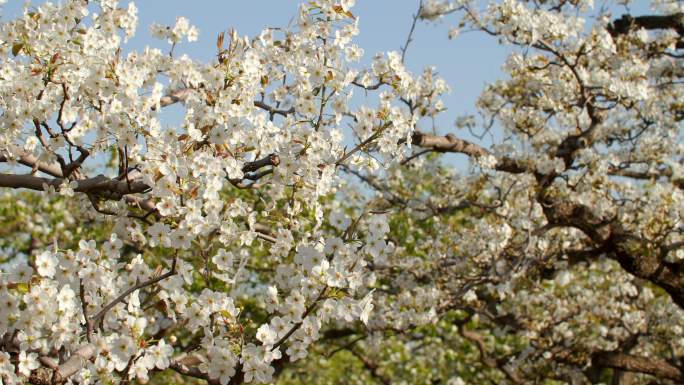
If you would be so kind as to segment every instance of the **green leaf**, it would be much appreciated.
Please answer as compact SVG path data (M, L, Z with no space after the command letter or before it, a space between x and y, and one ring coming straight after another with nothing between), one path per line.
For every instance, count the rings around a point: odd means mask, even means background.
M12 47L12 52L13 56L17 56L24 46L24 43L14 43Z

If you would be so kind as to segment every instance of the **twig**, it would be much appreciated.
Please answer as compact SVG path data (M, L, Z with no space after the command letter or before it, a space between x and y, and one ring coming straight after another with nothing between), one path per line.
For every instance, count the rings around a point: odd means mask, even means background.
M343 164L347 159L357 152L363 148L378 137L381 132L392 123L387 123L381 127L376 131L372 135L356 146L350 151L346 153L336 161L334 163L335 166L339 166Z
M103 319L107 312L120 302L122 301L129 295L135 291L154 284L160 281L172 276L176 274L177 257L175 255L172 263L171 270L157 277L155 277L141 283L139 283L131 287L126 290L120 295L105 306L96 314L90 319L93 324L97 324Z
M91 342L93 329L93 324L88 316L87 308L87 304L85 298L85 291L82 277L79 280L79 295L82 307L82 310L86 325L86 330L87 332L86 336L89 343Z
M281 345L295 332L300 328L304 321L301 321L293 325L291 329L273 345L270 351L274 351L276 349ZM302 320L304 320L315 308L318 302L324 295L327 290L327 285L321 291L315 300L311 303L302 316Z
M410 43L412 42L415 29L418 20L422 11L423 5L423 0L420 0L418 9L413 18L410 30L407 37L406 41L404 45L401 49L401 62L404 63L406 53Z

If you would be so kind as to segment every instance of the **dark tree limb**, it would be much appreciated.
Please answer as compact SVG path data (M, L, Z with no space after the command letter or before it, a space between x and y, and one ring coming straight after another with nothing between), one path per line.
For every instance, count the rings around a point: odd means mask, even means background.
M0 155L0 162L8 162L14 160L21 164L32 168L32 172L39 171L54 177L62 178L63 176L61 168L59 164L51 164L40 161L34 156L22 150L21 148L15 146L11 148L11 153L16 155L13 157Z
M614 36L627 33L633 29L643 28L648 30L667 29L673 29L680 35L684 35L684 13L677 13L670 15L647 15L634 17L627 14L623 15L621 18L614 20L612 24L608 26L608 31Z
M684 269L681 264L668 262L663 258L663 251L660 247L627 230L624 225L614 218L606 219L597 217L589 207L580 204L569 202L541 202L546 216L551 225L573 227L579 229L595 243L596 247L605 251L605 255L615 260L628 272L637 277L645 279L659 286L669 293L672 299L680 308L684 308Z
M443 152L460 153L472 157L477 158L485 156L494 156L491 152L483 147L468 141L458 138L450 133L445 136L441 136L423 133L416 131L412 137L412 144L421 147L431 149L436 152ZM528 171L529 167L525 163L525 162L506 157L499 157L495 168L498 170L513 173L522 173Z
M653 357L643 357L617 352L600 352L593 355L592 363L597 366L618 369L624 371L648 374L661 378L669 379L679 382L684 382L684 371L680 368L671 364L664 360Z
M103 196L118 198L126 194L146 192L150 187L146 184L140 181L134 181L129 183L115 179L107 178L103 174L93 178L79 180L75 181L77 184L73 191L80 192L91 193ZM21 188L25 188L40 191L44 191L44 185L51 186L58 188L62 183L70 181L60 178L47 178L28 175L17 175L0 173L0 187Z

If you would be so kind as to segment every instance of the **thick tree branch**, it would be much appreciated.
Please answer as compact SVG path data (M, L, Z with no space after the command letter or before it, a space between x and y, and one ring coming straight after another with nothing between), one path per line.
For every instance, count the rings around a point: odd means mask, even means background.
M615 36L628 33L632 29L643 28L648 30L665 29L673 29L680 35L684 34L684 13L677 13L670 15L649 15L633 17L633 16L626 14L620 18L613 21L613 22L608 29L611 35Z
M77 192L91 193L108 197L119 198L126 194L139 193L147 191L150 187L146 184L140 181L131 181L130 184L125 181L108 178L103 175L97 177L75 181L77 186L73 190ZM58 189L61 184L70 181L60 178L47 178L28 175L17 175L0 173L0 187L19 188L25 188L40 191L44 191L44 185L52 186Z
M270 166L278 166L280 163L280 157L276 154L270 154L263 158L256 160L252 162L247 162L243 165L242 170L245 173L253 172L263 167Z
M412 144L435 152L448 153L460 153L475 158L486 156L495 156L489 150L476 144L463 139L458 138L452 134L441 136L416 132L412 138ZM655 171L641 172L614 166L609 168L608 173L614 176L628 177L635 179L656 179L660 177L668 178L670 182L679 188L684 188L684 179L672 179L673 175L672 169L668 167ZM517 174L525 172L535 172L527 162L523 160L518 160L503 156L497 157L496 170ZM586 139L586 135L570 136L559 148L556 154L557 157L565 158L571 153L580 148L586 147L592 138Z
M194 90L190 88L182 88L184 89L179 89L172 92L164 96L160 100L160 107L166 107L179 102L184 102L191 95Z
M16 146L12 146L9 153L14 155L11 156L0 155L0 162L7 162L14 160L21 164L32 168L32 172L39 171L43 172L54 177L62 178L63 176L61 168L59 164L50 164L40 161L34 156L24 151L20 148Z
M102 175L92 178L75 180L76 186L73 191L93 194L112 199L118 199L127 194L131 194L147 192L151 187L145 183L134 177L127 180L123 180L108 178ZM0 173L0 187L19 188L25 188L40 191L44 191L44 185L55 187L57 189L63 182L69 182L62 178L48 178L29 175L20 175ZM254 171L266 166L277 166L279 163L279 157L274 154L270 155L252 162L247 162L242 166L242 171L246 173ZM148 209L152 209L152 206L146 205Z
M639 171L628 168L614 166L609 168L609 174L611 175L642 180L656 180L659 178L667 178L672 184L681 189L684 189L684 179L673 179L674 174L672 168L668 166L654 170L643 171Z
M645 279L661 287L668 292L675 303L684 309L684 269L681 264L666 262L663 256L662 248L629 231L618 221L614 218L606 219L597 217L589 207L571 202L541 202L546 216L551 226L567 226L579 229L595 243L596 247L604 251L608 257L614 259L628 272L637 277Z
M485 156L494 156L490 151L474 143L458 138L451 134L444 136L440 136L418 132L416 131L412 137L412 144L418 146L431 149L436 152L448 152L465 154L466 156L477 158ZM520 173L528 171L528 167L524 162L505 157L502 157L497 159L496 170L514 173Z
M96 352L96 347L92 344L88 344L81 347L68 358L64 363L60 365L56 371L45 368L40 368L32 372L28 379L31 384L38 385L47 385L60 384L83 368L87 362L95 356Z
M663 360L652 357L641 357L618 352L601 352L593 355L593 364L597 366L606 367L625 371L649 374L660 378L664 378L680 382L684 381L684 373L681 368L675 366Z

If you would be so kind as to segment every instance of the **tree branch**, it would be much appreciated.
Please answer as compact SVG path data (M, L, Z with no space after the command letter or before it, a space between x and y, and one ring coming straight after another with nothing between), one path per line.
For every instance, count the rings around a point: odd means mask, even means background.
M102 196L118 198L126 194L145 192L151 188L148 185L140 181L133 181L129 184L125 181L108 178L102 175L92 178L74 181L78 184L73 190L77 192L93 193ZM44 191L44 185L52 186L57 189L63 183L69 181L61 178L47 178L28 175L17 175L0 173L0 187L19 188L25 188L40 191Z
M107 312L113 308L117 304L125 299L129 295L135 291L152 285L176 274L176 267L177 259L174 257L170 271L148 280L137 284L131 287L126 290L116 298L103 307L102 309L91 318L91 325L97 325L103 319Z
M259 101L254 101L254 106L255 106L262 109L267 111L272 116L277 114L279 115L286 116L295 112L295 108L293 107L287 110L277 109L263 102Z
M491 368L500 370L512 381L517 384L527 385L531 385L532 383L520 377L514 370L507 366L505 360L498 361L487 354L484 338L479 334L465 328L465 323L459 323L459 333L463 338L476 344L480 354L480 361L486 366Z
M417 131L412 135L412 144L422 147L431 149L436 152L443 152L461 153L468 156L477 158L485 156L494 156L490 151L474 143L458 138L451 134L444 136L440 136L422 133ZM512 173L520 173L529 171L529 167L524 162L506 157L502 157L497 159L496 169L500 171L504 171Z
M131 194L147 192L151 187L145 183L135 178L127 180L121 180L109 178L102 175L92 178L76 180L77 185L73 191L97 195L111 199L118 199L127 194ZM57 188L67 180L60 177L56 178L48 178L29 175L20 175L0 173L0 187L17 188L25 188L40 191L44 191L44 185L52 186ZM263 158L250 162L245 162L241 170L245 173L255 171L268 165L277 166L280 160L277 154L271 154ZM156 208L149 204L145 204L147 211L151 211ZM57 170L50 167L47 169L57 175ZM136 204L141 204L141 201L133 199ZM61 175L61 169L58 174Z
M184 102L191 95L194 90L190 88L184 88L173 91L160 99L160 107L166 107L179 102Z
M617 261L626 271L635 276L649 281L659 286L669 293L672 299L680 308L684 308L684 269L681 264L664 261L662 248L628 231L616 218L604 219L596 216L591 208L583 205L571 202L554 202L541 200L544 213L551 226L567 226L579 229L595 243L598 249L605 250L607 256Z
M8 162L15 160L21 164L32 168L32 173L36 171L40 171L52 176L62 178L63 176L61 168L59 164L50 164L37 160L39 159L16 146L11 146L9 149L10 156L0 155L0 162Z
M413 39L413 36L418 19L419 19L423 9L423 0L420 0L418 8L416 12L413 16L411 26L404 45L401 49L401 61L403 64L405 60L405 56L409 46Z
M597 366L612 368L625 371L649 374L660 378L664 378L680 382L684 381L684 373L681 368L675 366L664 360L652 357L641 357L618 352L600 352L593 355L592 363Z
M649 15L633 17L633 16L626 14L620 18L613 21L613 23L608 27L608 31L614 36L627 33L634 28L643 28L648 30L665 29L673 29L680 35L684 34L684 13L677 13L669 15Z
M92 344L88 344L81 347L68 358L63 364L59 365L58 370L50 370L46 368L40 368L33 371L29 377L28 381L35 385L45 385L60 384L83 368L86 362L95 356L96 352L96 347Z

